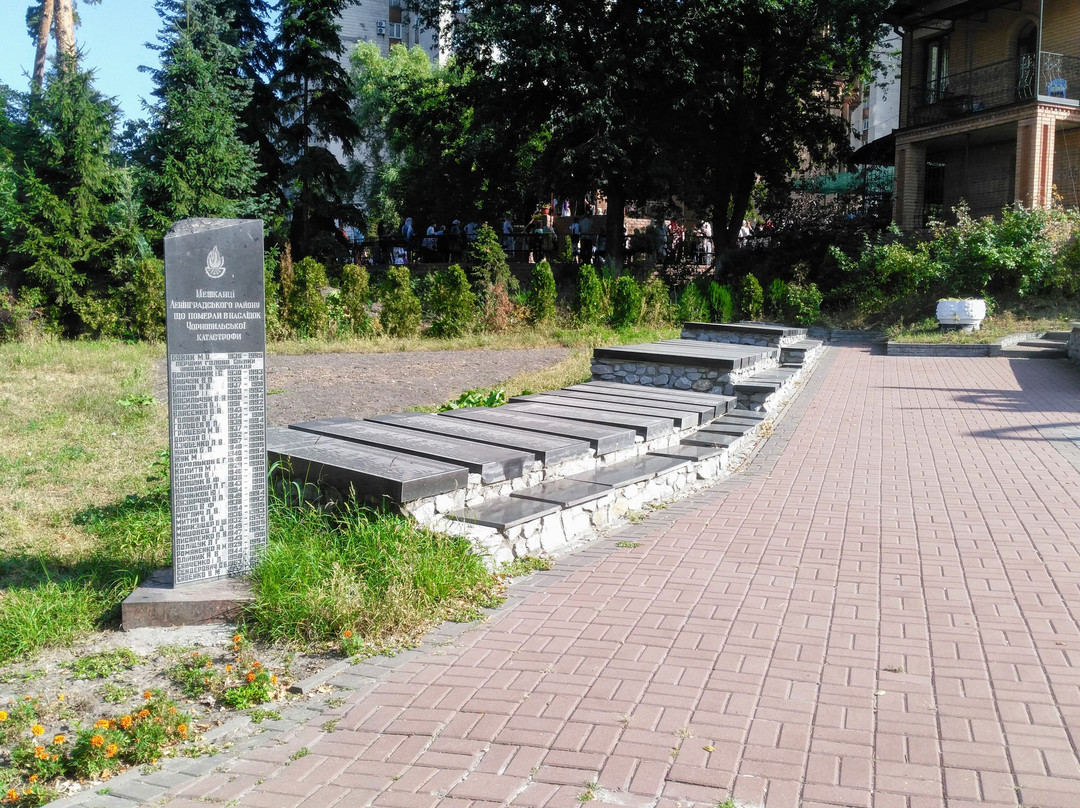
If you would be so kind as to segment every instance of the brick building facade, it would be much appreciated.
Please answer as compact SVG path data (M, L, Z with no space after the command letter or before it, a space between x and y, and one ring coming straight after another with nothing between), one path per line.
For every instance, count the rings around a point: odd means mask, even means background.
M1051 206L1056 194L1066 206L1080 205L1080 2L1076 0L912 0L893 5L890 21L903 31L900 114L895 147L896 173L894 218L903 230L914 230L966 200L974 216L995 215L1012 202L1041 207Z

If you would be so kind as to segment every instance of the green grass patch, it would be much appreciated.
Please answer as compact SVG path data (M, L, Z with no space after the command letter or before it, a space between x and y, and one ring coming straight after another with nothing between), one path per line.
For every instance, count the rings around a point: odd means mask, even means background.
M465 539L441 535L419 527L404 517L349 505L331 514L309 507L288 507L279 502L270 511L272 541L252 576L257 601L244 614L248 634L264 641L297 645L334 644L347 634L375 646L412 645L427 626L465 610L497 603L499 583Z

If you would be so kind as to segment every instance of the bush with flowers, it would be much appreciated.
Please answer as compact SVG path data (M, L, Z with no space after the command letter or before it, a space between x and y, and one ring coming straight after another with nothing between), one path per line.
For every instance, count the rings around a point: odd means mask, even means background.
M153 762L159 759L170 745L186 740L192 735L192 716L180 710L177 704L158 690L146 690L140 710L113 718L100 718L90 727L77 726L73 736L63 732L50 733L45 725L36 720L28 725L21 721L30 709L37 709L36 715L43 713L38 698L10 705L8 710L0 710L0 726L4 727L5 737L15 741L10 753L11 769L22 782L8 782L3 804L24 807L42 805L56 797L53 782L63 779L105 778L125 767ZM13 738L9 733L12 727L16 730Z
M234 662L223 666L215 666L213 658L208 654L195 652L168 671L173 680L180 685L189 699L207 698L236 709L244 709L273 700L282 694L283 688L278 682L277 676L269 672L251 653L249 644L239 633L233 639Z

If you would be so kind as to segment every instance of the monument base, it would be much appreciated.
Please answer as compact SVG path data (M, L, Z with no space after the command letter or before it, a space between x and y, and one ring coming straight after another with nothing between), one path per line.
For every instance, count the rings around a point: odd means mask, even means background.
M234 578L187 584L174 588L172 584L172 569L168 568L157 572L139 586L122 604L122 629L127 630L136 628L196 625L236 621L244 605L254 599L248 579Z

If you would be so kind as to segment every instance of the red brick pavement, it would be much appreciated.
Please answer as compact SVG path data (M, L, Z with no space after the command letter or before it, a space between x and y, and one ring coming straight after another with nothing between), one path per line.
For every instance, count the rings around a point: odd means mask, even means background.
M1072 444L1047 440L1039 430L1080 425L1080 368L1050 360L889 358L852 346L837 349L748 470L675 509L677 517L636 527L637 548L610 548L585 567L536 592L448 646L430 649L342 708L331 732L318 720L278 746L257 750L171 795L171 808L217 803L241 806L575 806L590 794L601 804L666 807L717 804L730 796L744 806L919 808L986 806L1080 807L1080 471L1065 457Z

